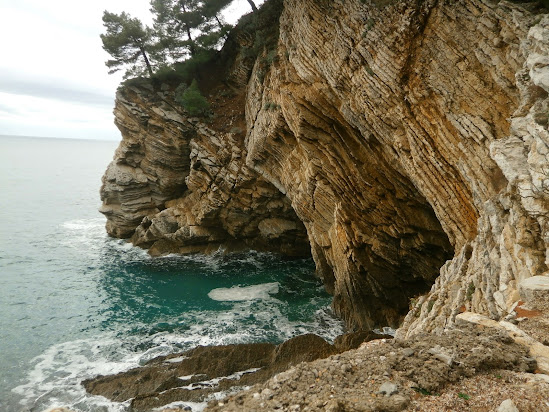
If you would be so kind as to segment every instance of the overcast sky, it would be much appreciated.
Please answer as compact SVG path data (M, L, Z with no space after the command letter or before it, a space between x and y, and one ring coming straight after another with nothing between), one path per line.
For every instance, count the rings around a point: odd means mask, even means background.
M13 135L120 140L120 133L114 125L112 112L116 88L121 80L122 74L107 75L108 70L104 63L110 56L102 50L100 35L104 30L101 17L104 9L117 13L124 11L150 25L152 19L149 10L149 0L0 0L0 41L2 53L0 60L0 135ZM241 15L250 11L248 3L244 0L236 0L227 11L227 20L235 20ZM264 1L255 1L259 5Z

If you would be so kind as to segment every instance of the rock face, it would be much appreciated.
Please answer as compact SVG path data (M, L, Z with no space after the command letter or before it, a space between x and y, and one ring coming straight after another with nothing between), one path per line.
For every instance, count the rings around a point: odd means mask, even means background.
M197 119L184 117L183 111L175 105L168 92L156 92L151 88L133 86L119 90L115 111L116 122L124 138L104 176L101 191L103 202L101 210L108 218L107 231L115 237L130 237L134 245L149 248L152 254L210 252L223 248L229 251L251 248L301 256L310 254L303 223L296 217L288 199L271 184L245 165L246 151L242 137L237 133L215 132Z
M457 313L466 310L497 318L505 316L518 299L518 284L527 278L548 272L549 248L549 16L537 14L515 3L484 0L439 1L284 0L277 47L260 55L245 86L247 67L238 56L232 60L231 73L238 73L239 85L245 88L246 136L211 129L197 120L189 119L170 103L170 94L131 89L120 91L115 112L124 139L105 176L102 193L109 234L128 238L155 253L208 251L226 245L301 254L310 250L327 289L334 294L334 307L352 328L369 330L375 326L397 326L413 304L398 334L407 337L426 330L440 332L453 325Z

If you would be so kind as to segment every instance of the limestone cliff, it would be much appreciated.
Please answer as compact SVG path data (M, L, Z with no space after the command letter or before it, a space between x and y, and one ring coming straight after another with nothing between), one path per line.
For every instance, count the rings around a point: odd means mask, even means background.
M292 254L312 253L318 273L334 296L334 307L352 328L370 328L380 325L398 325L412 306L399 333L407 336L422 330L440 331L452 325L458 312L466 310L503 318L518 299L518 284L526 278L547 273L549 261L549 16L534 12L532 4L475 0L376 1L372 0L269 0L270 5L282 3L276 48L263 50L254 64L236 51L223 75L246 104L231 117L211 125L189 118L173 102L173 89L127 87L119 92L115 114L124 138L104 178L102 195L109 233L150 248L153 253L210 251L219 247L254 248ZM233 47L245 47L251 36L237 30ZM241 122L245 113L246 133L225 131L228 125ZM228 106L219 106L216 113L226 111Z

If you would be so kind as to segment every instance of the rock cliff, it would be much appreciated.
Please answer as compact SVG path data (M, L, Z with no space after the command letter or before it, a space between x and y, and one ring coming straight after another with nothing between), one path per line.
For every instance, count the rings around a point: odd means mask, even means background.
M549 19L530 3L482 0L375 1L371 0L270 0L272 22L280 21L274 48L265 47L254 61L240 52L254 36L237 28L230 43L234 52L221 76L237 95L225 102L214 94L222 89L210 88L209 94L216 114L225 120L209 123L188 117L173 101L173 86L128 86L119 91L114 115L124 138L105 175L101 194L111 236L130 237L136 245L149 248L152 254L206 252L222 247L229 249L253 248L297 255L311 253L327 289L334 294L334 308L353 329L368 329L382 325L400 326L399 335L408 337L422 331L440 332L451 326L460 312L472 311L497 319L505 317L519 299L519 284L530 276L549 275ZM244 133L230 126L243 124Z

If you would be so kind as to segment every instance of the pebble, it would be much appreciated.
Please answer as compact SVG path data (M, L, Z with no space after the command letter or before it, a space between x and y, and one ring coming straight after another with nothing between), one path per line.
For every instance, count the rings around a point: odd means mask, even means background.
M410 357L414 355L415 353L415 351L411 348L406 348L402 350L402 355L406 357Z
M398 393L398 385L392 382L384 382L380 387L377 393L384 394L387 396L390 396L396 393Z
M262 398L265 399L269 400L273 398L274 394L274 391L268 388L265 388L261 393Z
M511 399L508 399L503 401L497 409L496 412L519 412L519 410Z

